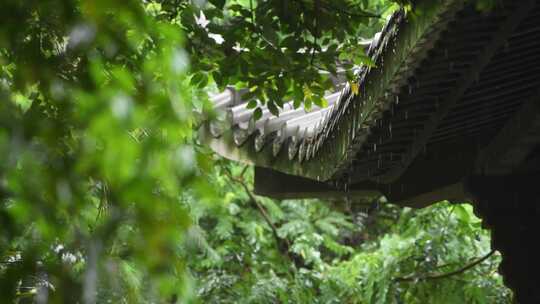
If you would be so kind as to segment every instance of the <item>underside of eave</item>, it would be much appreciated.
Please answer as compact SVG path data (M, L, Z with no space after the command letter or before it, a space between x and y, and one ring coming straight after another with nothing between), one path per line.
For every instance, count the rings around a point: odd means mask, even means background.
M356 155L354 166L350 166L349 170L355 173L353 180L371 179L388 184L399 179L420 155L429 154L429 150L444 142L459 142L459 137L474 137L479 147L486 145L508 118L533 94L537 73L530 69L529 58L526 50L535 42L516 41L515 36L526 30L537 27L538 17L534 12L535 1L526 1L514 2L508 1L503 8L484 14L470 7L461 12L457 21L441 38L430 55L420 66L399 95L400 103L392 108L391 114L387 113L380 121L379 126L372 129L372 133L362 151ZM529 71L527 75L517 75L513 73L507 73L506 61L515 55L519 56L511 62L523 71ZM471 149L466 146L456 146L456 149Z
M350 169L352 182L370 180L389 185L398 183L406 176L411 176L406 172L431 159L436 159L432 168L426 168L420 176L433 176L448 166L462 168L450 182L454 182L473 172L478 161L476 157L480 150L484 150L510 118L526 103L537 95L540 82L538 70L540 47L540 8L536 1L525 1L515 2L507 1L505 8L484 15L471 7L461 12L456 23L446 32L402 90L399 102L379 120L379 124L373 128L367 142L357 154ZM519 137L526 133L516 132L512 136ZM524 155L529 150L522 149Z

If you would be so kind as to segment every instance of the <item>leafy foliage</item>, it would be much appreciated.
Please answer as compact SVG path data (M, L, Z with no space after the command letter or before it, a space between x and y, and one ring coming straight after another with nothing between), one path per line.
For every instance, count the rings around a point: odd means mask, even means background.
M209 193L203 179L196 178L197 172L204 168L204 160L192 146L192 97L187 76L187 56L181 48L183 42L180 26L151 18L146 7L135 1L3 1L1 5L0 46L0 97L0 167L0 224L2 231L0 238L0 293L5 301L35 296L48 299L50 303L73 303L81 299L90 304L100 297L98 284L115 285L125 276L126 291L141 285L141 278L152 275L153 279L145 288L149 294L166 298L185 293L184 269L175 249L189 223L188 215L178 199L188 187L197 197L201 191ZM207 193L198 198L203 204ZM106 281L97 280L100 273Z
M191 57L195 73L191 83L200 87L206 86L210 79L222 90L227 84L250 89L243 98L256 100L259 105L266 104L272 112L277 113L277 109L282 106L284 101L291 100L303 101L308 108L311 104L324 105L324 93L333 86L329 75L337 75L339 70L347 71L349 79L353 79L352 70L353 65L372 64L360 45L362 41L373 36L376 31L381 28L385 18L398 6L389 1L330 0L258 1L252 0L215 0L199 6L190 5L186 1L177 6L178 1L160 1L163 17L181 24L188 35L188 41L186 48Z
M195 5L188 1L160 0L155 6L159 12L159 17L180 24L188 36L186 50L192 59L193 71L192 84L202 88L213 82L221 91L229 85L248 90L242 97L251 101L252 108L257 107L254 116L260 116L260 105L266 105L273 114L277 115L284 102L293 100L295 108L303 104L309 109L313 104L324 107L327 102L324 98L325 93L333 89L332 76L355 83L354 71L361 66L374 64L366 54L362 45L382 28L390 14L401 6L413 12L417 1L413 0L293 0L285 1L229 0L195 1ZM480 9L491 9L497 0L470 0L477 2ZM356 92L358 87L353 85Z
M350 204L329 206L328 202L313 200L289 201L275 201L247 194L241 183L249 183L249 171L240 177L228 178L229 174L217 173L215 178L223 192L224 202L216 208L197 211L198 237L197 257L188 265L199 283L198 293L203 303L476 303L511 303L511 294L503 285L501 276L496 272L501 256L490 253L487 259L477 260L491 252L489 233L481 228L481 222L473 213L471 205L442 202L422 210L404 209L388 204L380 205L375 212L371 208ZM270 225L255 205L253 198L264 208L270 220ZM240 168L229 169L226 164L224 170L240 172ZM283 248L280 239L289 244L289 248ZM277 240L273 235L273 228L277 231Z

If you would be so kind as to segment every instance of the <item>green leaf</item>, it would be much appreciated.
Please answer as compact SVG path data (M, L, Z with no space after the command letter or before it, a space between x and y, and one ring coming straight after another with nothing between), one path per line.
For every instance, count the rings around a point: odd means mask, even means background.
M224 77L223 79L223 74L219 71L214 71L213 73L212 71L212 76L215 82L219 89L224 89L226 85L227 87L227 82L226 84Z
M328 102L325 98L320 96L316 96L314 99L314 103L318 106L322 108L324 108L328 106Z
M364 53L363 52L359 54L351 57L356 65L365 65L370 67L374 67L375 65L374 61L368 56Z
M300 104L301 106L302 100L300 99L294 99L293 102L293 106L295 109L299 108Z
M278 116L279 116L279 110L275 103L273 101L269 101L267 104L267 106L269 110L273 115Z
M313 95L313 93L311 89L308 85L304 85L303 88L303 92L306 99L311 99Z
M198 72L193 75L190 82L193 85L199 88L205 88L208 83L208 78L207 74L202 72Z
M253 108L257 107L258 104L257 100L253 99L249 101L247 105L247 108L250 109L255 109Z
M454 210L455 213L460 221L469 223L471 219L471 215L463 205L455 205Z
M306 98L304 101L304 106L307 111L310 111L312 106L312 98Z
M198 83L197 87L201 89L206 87L208 83L208 78L207 74L203 74L203 76L202 80Z
M259 120L262 116L262 109L259 107L257 107L254 112L253 115L253 117L255 121Z

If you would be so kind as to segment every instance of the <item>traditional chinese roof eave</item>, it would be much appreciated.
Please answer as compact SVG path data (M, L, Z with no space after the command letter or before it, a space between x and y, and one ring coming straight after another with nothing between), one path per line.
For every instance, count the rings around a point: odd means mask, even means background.
M276 146L267 142L257 149L254 144L257 132L253 133L239 145L235 143L234 132L231 128L226 129L217 137L212 133L209 123L200 130L201 138L220 154L228 158L242 162L273 169L284 173L320 181L329 181L341 178L359 150L373 125L395 100L397 95L407 79L433 46L439 35L454 18L456 13L464 4L463 0L426 1L419 2L415 15L407 14L402 10L395 13L383 30L376 47L369 51L376 64L375 68L365 68L361 71L359 80L360 94L355 97L348 87L342 90L339 104L331 112L315 136L295 142L294 138L286 138L276 155Z

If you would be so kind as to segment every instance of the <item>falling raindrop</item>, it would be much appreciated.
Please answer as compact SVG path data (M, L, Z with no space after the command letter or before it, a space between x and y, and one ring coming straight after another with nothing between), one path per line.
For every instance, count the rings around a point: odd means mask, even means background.
M408 111L405 111L405 120L409 119L408 118Z
M396 95L395 102L396 105L399 104L399 95Z

